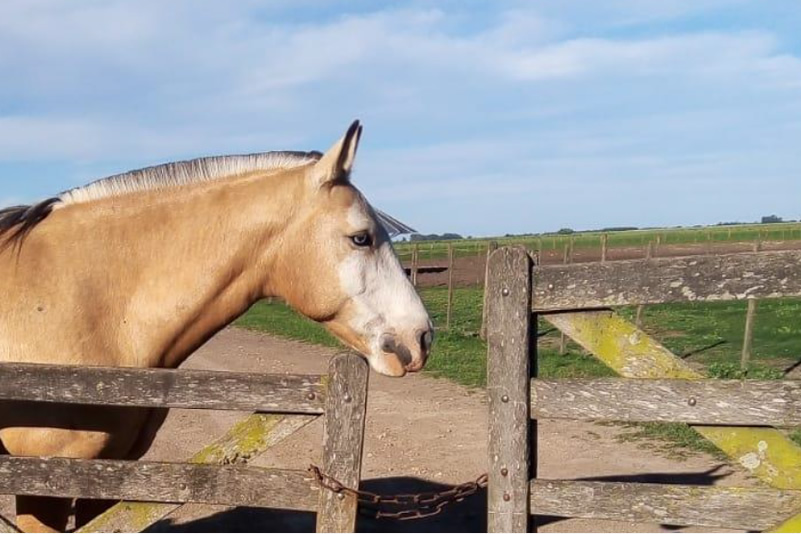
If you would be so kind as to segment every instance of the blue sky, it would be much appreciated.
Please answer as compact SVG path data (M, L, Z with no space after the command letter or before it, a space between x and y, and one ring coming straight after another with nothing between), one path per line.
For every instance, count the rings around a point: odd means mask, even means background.
M50 0L2 0L0 10L0 205L31 201L107 175L157 163L205 155L288 149L326 149L356 117L366 125L354 180L374 204L426 233L453 231L469 236L628 225L649 226L748 221L773 213L793 220L801 216L801 4L795 0L604 0L388 2L373 0L350 1Z

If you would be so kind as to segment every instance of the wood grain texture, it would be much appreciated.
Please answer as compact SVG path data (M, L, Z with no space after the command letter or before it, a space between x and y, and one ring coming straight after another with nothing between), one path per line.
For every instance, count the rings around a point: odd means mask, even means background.
M331 361L329 369L328 404L326 408L323 444L323 460L322 471L350 488L358 488L360 483L366 413L367 394L369 367L366 361L355 353L346 353L335 356ZM358 503L355 498L324 489L319 492L319 500L317 522L317 532L355 532Z
M705 425L777 426L790 426L801 425L801 382L793 380L769 381L745 380L674 380L601 378L590 379L534 380L531 387L532 403L532 416L538 418L638 422L680 422Z
M97 499L200 503L233 506L275 507L296 510L315 510L318 490L311 476L306 472L233 465L223 466L196 464L162 463L135 461L26 458L5 456L0 458L0 479L4 480L4 490L12 494L60 497L80 497Z
M299 415L289 416L255 414L237 424L222 437L202 449L190 458L191 463L226 465L246 463L282 441L316 419L316 416ZM78 532L141 532L184 505L178 504L143 502L121 502L87 524Z
M748 298L771 298L801 296L801 251L787 251L673 258L658 258L639 260L561 265L537 266L532 289L532 301L537 311L555 311L628 305L694 301L742 300Z
M489 406L489 449L488 532L527 532L529 527L530 433L530 385L531 301L531 260L525 249L504 247L492 253L489 259L489 277L486 291L487 309L488 364L487 391Z
M762 531L774 525L801 507L801 491L783 491L765 488L735 488L711 486L685 486L657 484L581 481L535 480L531 484L532 508L545 515L621 521L639 523L647 522L668 525L686 525Z
M325 393L322 377L317 375L286 375L187 370L90 367L11 363L1 363L0 368L0 399L6 400L171 408L322 414L325 403Z

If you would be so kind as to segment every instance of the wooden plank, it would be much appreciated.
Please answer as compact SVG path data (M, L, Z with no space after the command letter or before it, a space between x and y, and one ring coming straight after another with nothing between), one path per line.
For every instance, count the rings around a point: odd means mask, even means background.
M316 375L288 375L189 370L91 367L50 365L19 363L1 363L0 368L0 399L6 400L106 405L174 408L321 414L325 403L325 393L322 376Z
M546 319L625 378L702 378L700 374L649 336L611 311L590 311L576 313L547 315ZM781 432L771 428L764 428L696 425L692 427L751 473L774 488L801 490L801 448Z
M750 298L769 298L801 296L801 251L784 251L782 252L752 253L674 258L660 258L600 263L589 263L566 265L553 265L537 267L532 292L536 311L552 311L667 302L735 300Z
M666 525L684 525L761 531L774 525L783 518L801 508L801 491L786 491L764 488L736 488L713 486L686 486L658 484L583 481L535 480L531 484L531 496L532 508L544 515L642 523L656 523Z
M789 380L776 381L736 380L676 380L602 378L594 379L534 380L531 385L532 405L532 416L539 418L639 422L658 421L710 425L788 426L801 425L801 381Z
M233 465L221 466L213 465L107 460L84 460L61 458L30 458L6 456L0 458L0 480L4 480L2 491L8 494L96 499L199 503L232 506L269 507L297 510L315 510L318 490L311 475L305 471L282 470Z
M344 353L333 358L329 367L328 402L325 415L325 425L323 443L323 473L336 479L347 487L358 489L360 484L366 410L369 367L365 360L354 353ZM358 505L356 498L350 495L338 494L328 490L321 490L319 496L317 532L354 532Z
M248 417L236 425L223 436L191 457L190 463L225 465L246 463L282 441L316 419L316 416L295 415L291 416L257 414ZM140 532L172 513L183 505L143 502L120 502L82 528L77 532Z
M489 447L488 532L527 532L529 527L530 431L530 377L531 315L530 311L531 261L525 249L504 247L492 253L489 260L489 282L487 288L488 381L487 390L489 409Z

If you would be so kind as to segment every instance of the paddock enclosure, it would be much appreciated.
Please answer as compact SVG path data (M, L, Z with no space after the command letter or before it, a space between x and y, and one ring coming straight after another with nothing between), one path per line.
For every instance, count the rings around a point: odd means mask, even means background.
M320 416L324 418L322 471L348 485L357 486L360 480L369 366L362 357L348 352L332 358L327 375L260 374L182 370L84 367L0 363L0 402L7 401L58 403L131 407L248 411L256 412L214 443L204 448L186 463L168 463L0 456L0 494L107 499L123 501L84 527L81 532L141 531L175 510L182 502L317 511L317 531L349 532L355 529L357 502L353 497L320 488L312 472L254 467L244 464ZM0 516L0 532L17 532L12 523Z
M635 521L704 527L798 532L801 527L801 449L780 428L801 423L801 385L796 381L708 380L635 325L615 313L613 306L755 298L766 299L801 295L801 253L795 251L751 253L536 267L526 249L505 247L493 252L489 259L487 295L489 442L488 529L492 532L527 532L532 515ZM742 488L577 480L546 480L537 478L537 419L559 419L626 422L685 422L764 484L760 488ZM537 379L536 320L539 315L617 372L623 378L546 380Z

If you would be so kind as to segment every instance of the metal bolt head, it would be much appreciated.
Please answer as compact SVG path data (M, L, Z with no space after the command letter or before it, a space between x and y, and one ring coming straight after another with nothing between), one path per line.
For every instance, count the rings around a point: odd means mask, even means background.
M511 495L507 494L509 493L504 493L503 498L504 501L507 502L511 501Z
M507 288L503 288L501 293L504 297L509 296L510 292L511 291Z
M687 402L689 406L695 406L697 403L696 399L694 397L690 397Z
M350 403L352 401L352 397L349 393L345 393L344 397L343 398L346 403Z
M307 398L310 402L311 401L315 400L316 396L316 394L312 392L311 392L307 394Z
M553 290L554 288L554 284L550 283L552 284L548 284L548 286L547 286L549 290Z
M340 500L344 500L345 498L345 494L343 493L339 493L338 492L337 497Z
M180 490L185 491L189 488L188 487L186 483L180 483L179 486Z
M505 468L502 468L500 472L503 477L507 477L509 472L508 473L508 469L504 467Z
M501 397L501 401L504 403L508 403L509 401L509 397L508 395L504 395Z

